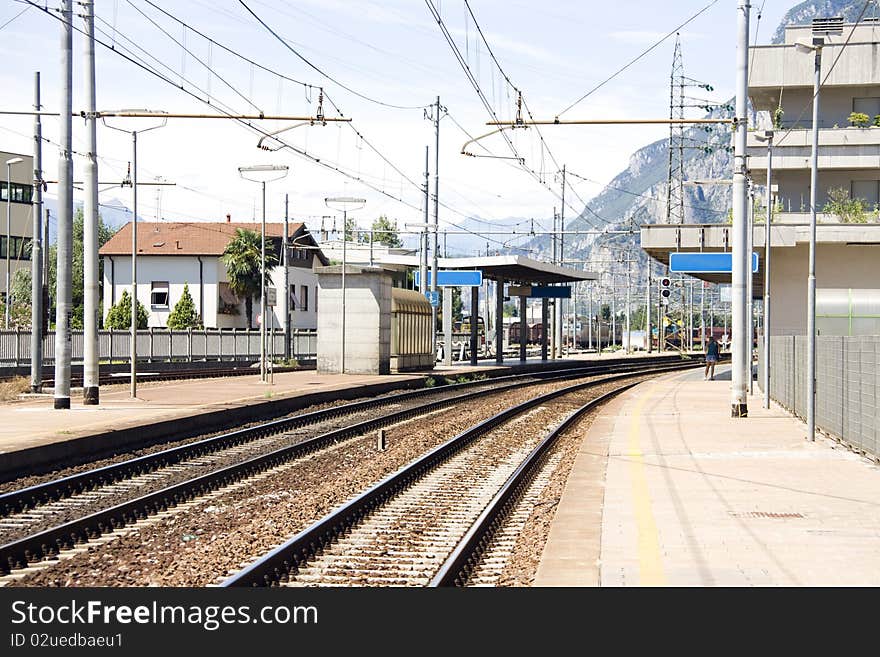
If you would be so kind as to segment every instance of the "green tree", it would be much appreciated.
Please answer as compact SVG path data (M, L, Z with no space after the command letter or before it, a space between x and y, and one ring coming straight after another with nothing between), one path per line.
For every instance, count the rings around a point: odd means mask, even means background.
M257 232L238 228L235 236L227 245L221 258L226 268L230 289L238 298L244 298L248 329L252 329L253 298L259 295L261 290L261 237ZM277 265L278 260L276 255L267 248L265 264L267 285L272 281L268 271Z
M382 215L374 221L371 228L373 232L372 236L374 243L378 243L393 248L399 248L403 246L403 243L399 236L397 221L391 221L384 215Z
M174 330L185 330L191 328L200 328L202 324L201 319L197 311L192 297L189 291L187 282L185 283L181 297L175 305L167 320L167 328Z
M120 299L108 312L105 324L107 328L118 329L130 329L131 325L131 298L127 290L124 290ZM137 305L137 329L145 329L148 327L148 312L138 300Z
M868 204L864 199L858 198L851 198L849 191L844 187L836 187L828 190L828 194L829 200L823 208L823 212L835 215L844 223L867 223L867 216Z

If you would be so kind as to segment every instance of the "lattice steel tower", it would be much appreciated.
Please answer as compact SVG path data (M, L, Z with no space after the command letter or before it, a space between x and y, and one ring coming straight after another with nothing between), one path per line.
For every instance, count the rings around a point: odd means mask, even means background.
M668 166L666 220L666 224L677 224L684 223L684 196L683 192L684 168L685 129L683 123L670 123L670 127L668 151ZM670 79L670 119L684 119L685 103L685 96L684 92L685 80L680 40L680 36L676 34L675 46Z

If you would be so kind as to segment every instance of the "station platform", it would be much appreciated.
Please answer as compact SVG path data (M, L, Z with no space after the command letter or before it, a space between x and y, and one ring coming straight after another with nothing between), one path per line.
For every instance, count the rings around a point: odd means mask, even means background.
M261 383L259 374L222 378L209 378L163 382L139 382L135 399L131 398L127 378L121 377L121 383L102 387L98 406L83 406L81 388L72 389L70 410L54 410L52 394L31 397L0 405L0 478L7 478L21 471L112 452L131 444L143 444L145 431L161 439L162 435L214 431L272 413L282 415L310 405L382 394L398 389L422 387L426 376L451 376L480 373L490 376L522 371L569 367L585 361L607 362L628 357L618 353L580 354L562 360L544 361L538 359L506 361L500 365L488 360L471 367L468 363L436 368L431 372L387 375L319 374L313 369L275 374L273 384Z
M609 403L599 414L584 437L551 527L534 586L880 586L880 470L870 461L819 435L814 443L806 440L806 425L774 404L765 411L758 387L748 401L749 418L730 418L730 368L718 367L715 381L704 381L702 370L670 375L638 385Z

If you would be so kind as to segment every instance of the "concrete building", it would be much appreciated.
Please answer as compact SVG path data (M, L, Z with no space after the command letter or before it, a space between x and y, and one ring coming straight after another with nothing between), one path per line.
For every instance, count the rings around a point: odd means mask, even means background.
M33 157L29 155L0 151L0 210L2 221L0 232L0 295L5 295L6 279L6 260L8 255L11 276L19 269L30 267L30 246L33 236L33 207L32 203L34 170ZM9 209L10 222L8 227L9 241L7 243L7 225L5 220ZM21 157L21 162L6 166L6 162ZM11 198L7 196L8 190L7 182L11 182ZM7 181L7 168L10 175Z
M186 283L206 328L247 328L245 302L230 291L225 263L221 259L224 250L239 228L261 233L260 223L233 223L228 222L138 222L137 298L149 311L149 327L165 327L169 315L180 298ZM288 227L289 245L289 290L287 296L279 290L276 305L269 314L270 326L282 331L289 303L292 328L317 328L317 278L313 269L328 262L303 223L290 223ZM122 227L99 251L104 263L103 310L105 318L111 306L119 300L123 291L131 288L131 223ZM280 257L283 223L266 223L267 252ZM278 289L283 283L283 268L279 266L268 271L272 281L266 285ZM252 326L257 329L260 307L258 295L253 301Z
M855 26L843 24L838 34L824 34L821 76L823 82L819 105L819 132L816 259L817 315L821 321L823 299L839 296L841 290L860 290L869 296L880 293L880 230L877 207L880 202L880 126L873 125L880 115L880 22L866 21ZM773 127L773 114L782 106L773 141L772 178L777 191L771 229L771 335L802 335L806 333L807 286L810 208L810 175L814 54L799 52L796 42L812 44L813 31L810 25L786 27L784 44L752 47L750 56L749 95L757 114L757 128L748 134L749 173L758 191L764 189L767 170L767 144L756 137ZM641 227L641 247L657 260L668 265L670 251L731 251L732 226L714 225L645 225ZM841 217L823 211L832 188L843 188L849 198L863 198L867 223L841 223ZM753 235L754 250L759 256L759 272L753 276L753 298L757 301L763 297L765 258L765 209L757 210ZM819 335L836 334L847 322L816 322ZM870 127L850 127L848 118L852 112L869 115ZM701 279L719 283L730 283L730 275L694 274ZM842 46L852 31L848 45Z

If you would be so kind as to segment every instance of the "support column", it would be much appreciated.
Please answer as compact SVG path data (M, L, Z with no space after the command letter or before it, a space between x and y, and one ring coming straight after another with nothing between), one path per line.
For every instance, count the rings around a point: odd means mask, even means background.
M526 317L527 307L527 297L520 295L519 300L520 339L519 350L520 354L519 358L521 362L526 362L526 351L527 333L528 329Z
M443 365L447 366L451 366L452 362L452 335L453 321L452 317L453 309L453 287L443 287L443 315L442 319L444 339Z
M503 310L504 302L504 280L499 278L496 282L496 308L495 331L495 349L496 355L495 359L497 364L502 364L504 359L504 350L503 346L504 338Z
M475 367L478 362L478 345L479 347L478 334L479 304L479 292L480 288L477 286L471 286L471 310L470 333L470 364Z
M549 298L542 298L541 331L541 361L548 361L548 336L547 334L548 322Z

